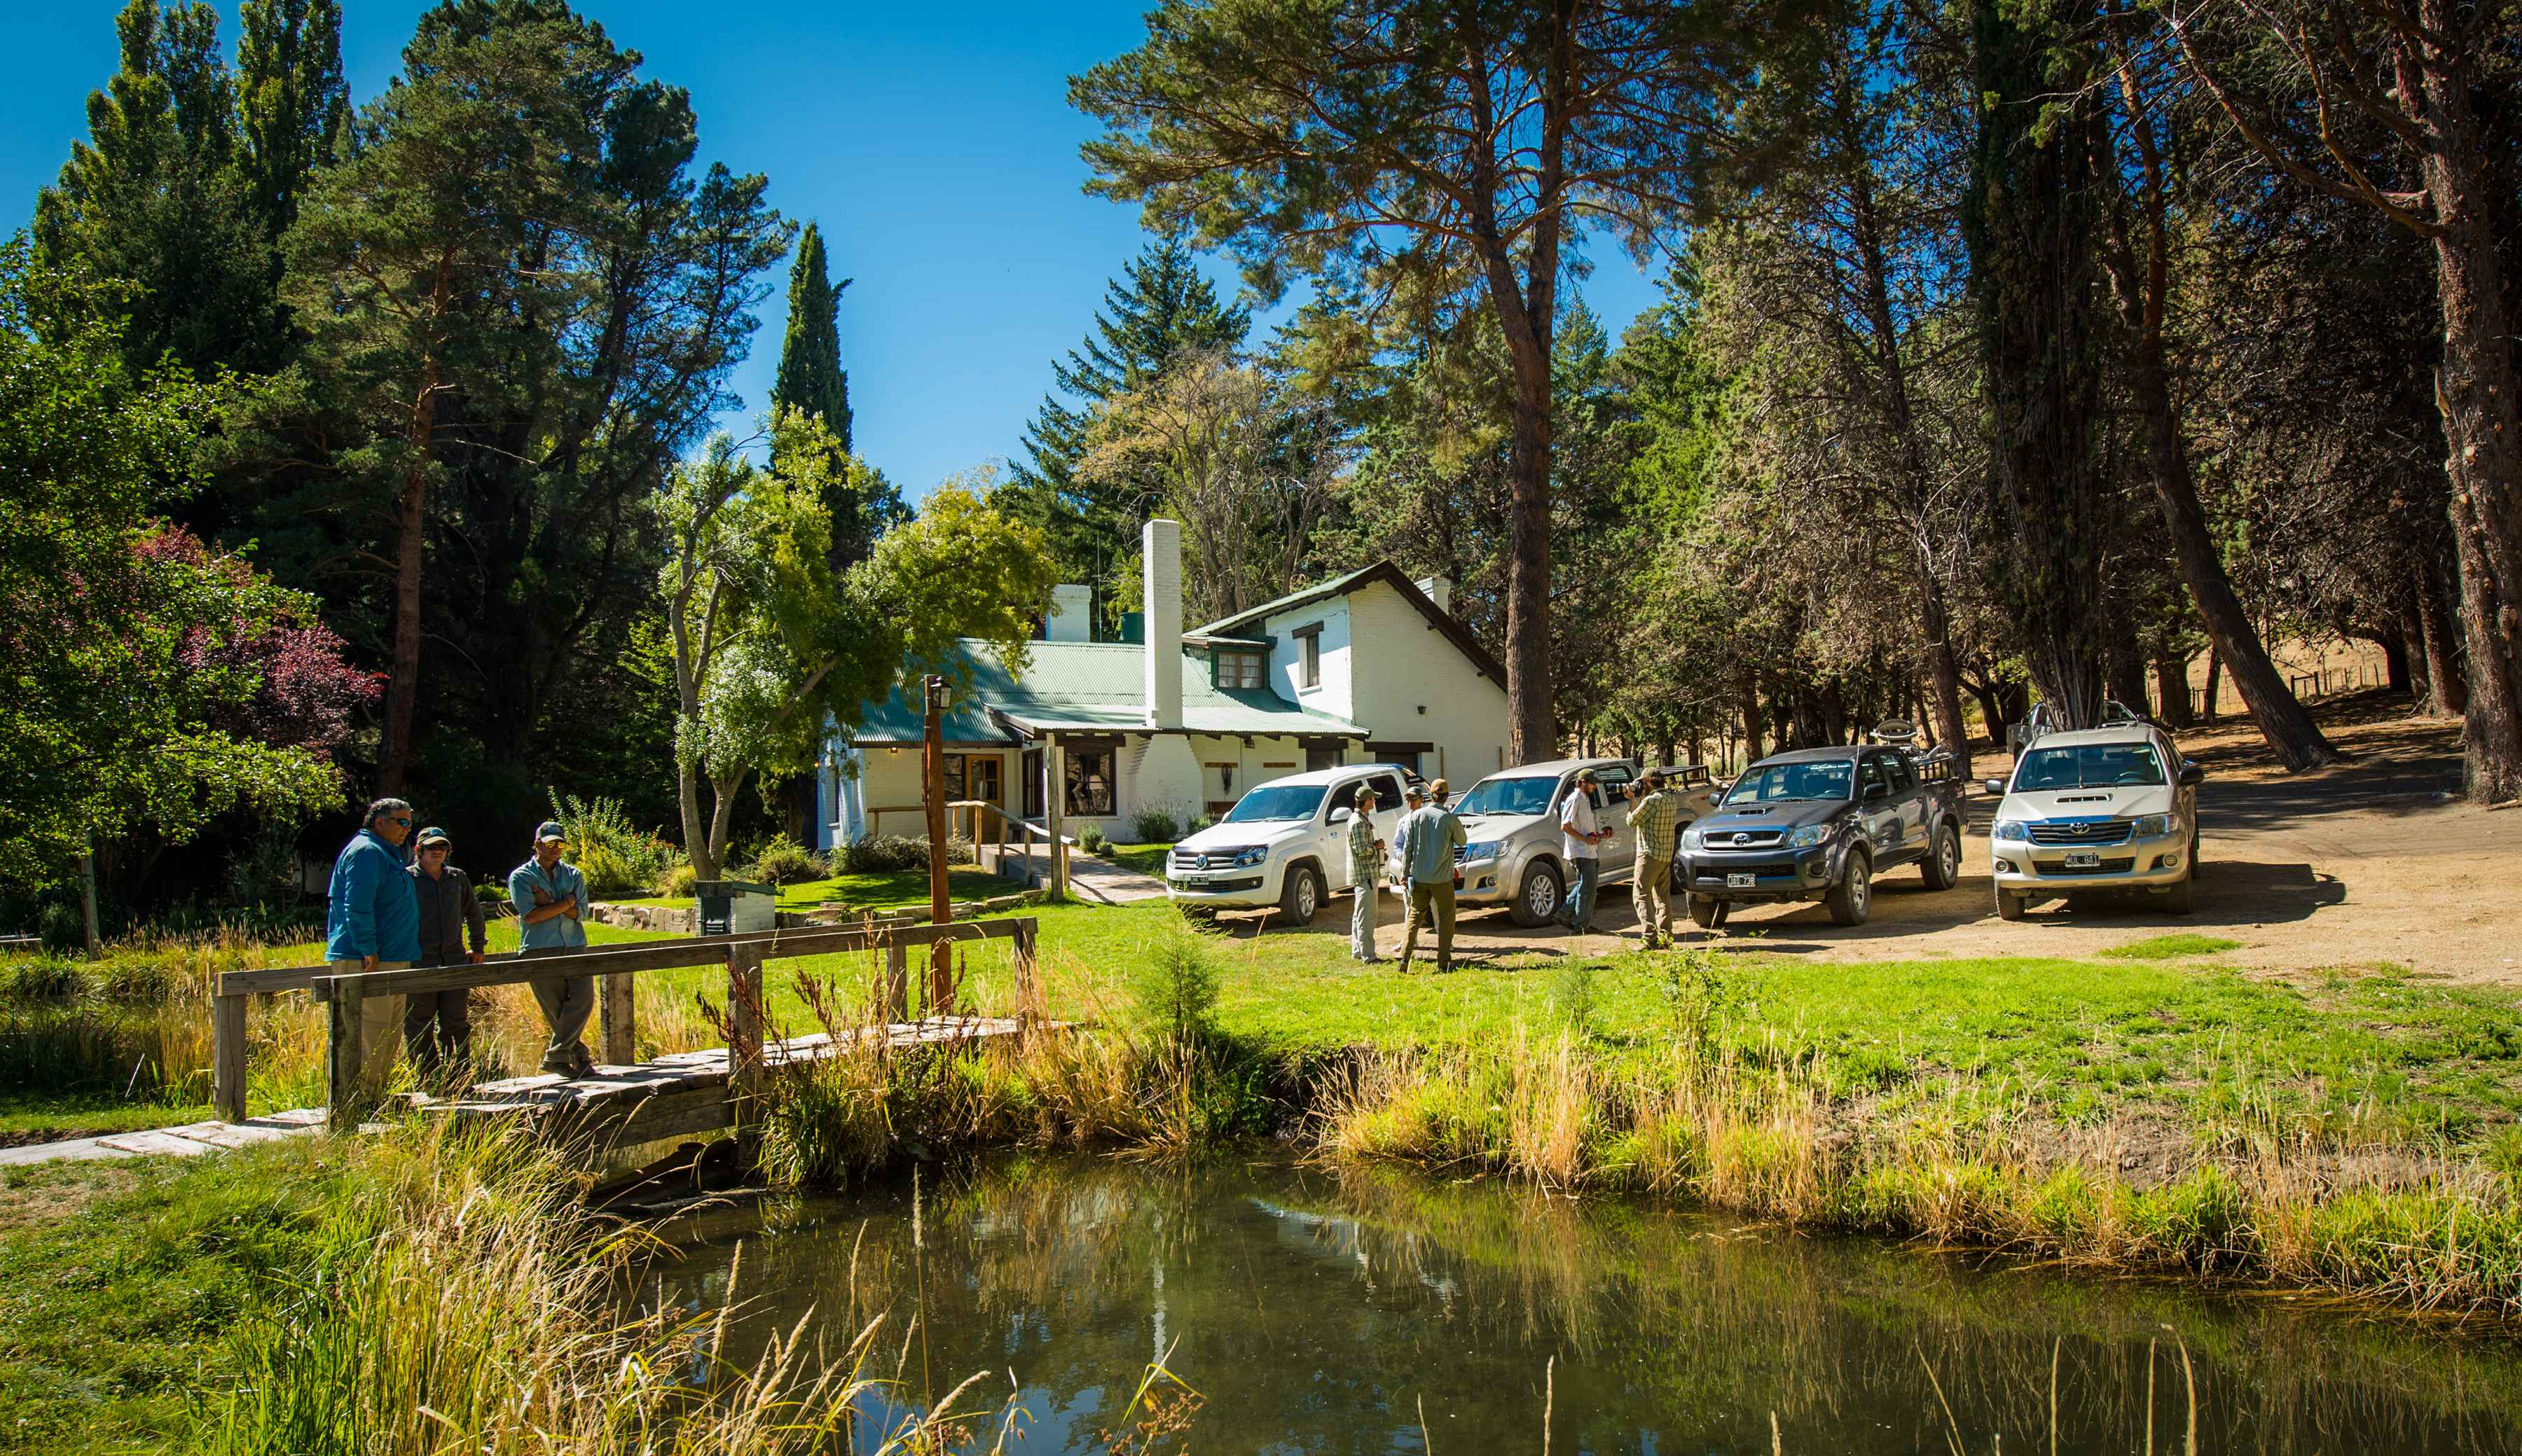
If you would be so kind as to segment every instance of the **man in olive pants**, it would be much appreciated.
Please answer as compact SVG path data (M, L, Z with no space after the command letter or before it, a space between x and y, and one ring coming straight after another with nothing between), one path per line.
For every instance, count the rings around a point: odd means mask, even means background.
M1461 820L1445 807L1449 785L1440 777L1424 793L1414 787L1404 795L1412 807L1395 832L1395 842L1407 885L1408 916L1398 971L1408 975L1422 927L1434 921L1438 973L1451 972L1451 947L1455 923L1455 875L1458 853L1468 842Z
M1637 799L1626 819L1636 838L1636 857L1632 887L1633 900L1646 949L1670 945L1674 932L1669 880L1682 798L1668 790L1662 772L1651 770L1644 777L1645 796Z
M521 956L566 955L587 945L582 921L586 895L584 878L576 867L563 862L564 833L561 824L547 820L537 829L534 856L511 872L507 886L520 922ZM588 1075L595 1065L582 1037L595 1006L594 981L592 976L558 974L536 978L530 984L551 1029L540 1069L572 1077Z

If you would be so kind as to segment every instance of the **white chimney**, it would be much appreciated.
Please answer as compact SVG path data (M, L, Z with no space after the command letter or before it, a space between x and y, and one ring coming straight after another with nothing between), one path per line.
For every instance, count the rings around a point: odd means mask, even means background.
M1081 584L1061 584L1053 587L1051 605L1046 614L1044 640L1057 642L1084 642L1092 640L1092 587Z
M1451 579L1441 574L1418 579L1414 584L1434 603L1440 612L1450 614L1451 598Z
M1180 524L1173 520L1159 518L1148 521L1143 529L1143 560L1146 723L1149 728L1178 729L1183 725L1183 661L1181 646L1183 602L1180 558Z

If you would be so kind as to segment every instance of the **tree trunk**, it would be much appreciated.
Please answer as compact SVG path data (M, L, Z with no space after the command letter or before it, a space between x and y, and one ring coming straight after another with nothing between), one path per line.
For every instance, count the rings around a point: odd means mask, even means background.
M2178 657L2168 656L2156 659L2155 669L2158 719L2168 728L2186 729L2193 725L2186 672L2186 661Z
M2422 704L2431 692L2424 678L2423 626L2413 574L2401 593L2398 628L2398 659L2394 666L2392 684L2394 691L2406 693L2414 704Z
M1930 705L1935 718L1935 733L1940 747L1954 755L1959 776L1966 780L1972 775L1972 752L1960 697L1961 681L1958 662L1951 644L1948 613L1938 587L1929 579L1923 593L1923 631L1928 647L1928 667L1933 689Z
M2465 42L2471 21L2449 0L2418 0L2416 38L2401 38L2395 47L2398 101L2430 140L2421 170L2432 209L2444 348L2437 391L2448 444L2452 517L2461 572L2460 614L2468 660L2467 790L2473 801L2497 803L2522 797L2522 413L2495 213L2499 199L2489 173L2491 148L2480 134L2473 99L2473 61Z
M2202 693L2202 721L2213 724L2217 718L2220 683L2223 673L2220 651L2211 645L2205 684Z
M2413 694L2414 686L2411 676L2410 656L2406 649L2405 636L2377 636L2370 639L2382 650L2385 660L2386 685L2391 692L2399 694Z
M1755 678L1747 674L1741 686L1741 707L1744 729L1744 751L1743 766L1747 767L1764 756L1761 709Z
M84 945L86 955L91 959L101 958L103 951L100 928L99 900L94 850L94 836L92 832L86 836L84 851L77 857L81 897Z
M398 503L394 631L387 696L388 712L379 760L377 786L380 796L399 796L403 791L410 749L420 654L420 626L427 436L423 432L416 447L418 457L404 479Z
M2457 716L2466 712L2467 687L2459 651L2459 628L2442 559L2429 552L2420 560L2415 583L2424 653L2427 694L2418 710L2432 716Z
M1516 764L1557 756L1559 738L1555 718L1550 652L1549 600L1551 528L1549 503L1552 439L1548 337L1545 325L1536 380L1526 380L1527 368L1518 363L1512 442L1509 569L1505 653L1511 739L1510 758Z

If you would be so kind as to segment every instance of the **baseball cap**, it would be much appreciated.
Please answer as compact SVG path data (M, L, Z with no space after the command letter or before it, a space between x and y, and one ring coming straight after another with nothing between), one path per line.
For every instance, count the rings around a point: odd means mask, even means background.
M421 847L426 847L436 844L444 844L451 846L451 840L443 828L433 826L422 829L417 836L415 842Z
M1432 796L1440 798L1447 796L1451 791L1448 781L1440 776L1428 785L1428 792Z
M544 821L537 828L535 834L535 839L537 842L566 842L566 837L562 825L556 821Z

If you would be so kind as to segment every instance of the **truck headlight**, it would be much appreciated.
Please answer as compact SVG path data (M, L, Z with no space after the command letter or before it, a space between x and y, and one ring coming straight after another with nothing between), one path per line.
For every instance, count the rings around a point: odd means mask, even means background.
M2029 822L2021 820L1997 820L1993 826L1991 838L1995 841L2029 842Z
M1788 837L1787 844L1790 849L1800 849L1818 846L1826 842L1832 834L1832 826L1824 824L1812 824L1795 828Z
M1703 832L1696 827L1684 831L1681 837L1681 847L1686 850L1696 851L1704 847Z
M1499 842L1479 842L1468 843L1463 850L1461 856L1463 863L1475 863L1495 859L1499 849Z
M1267 858L1270 850L1265 846L1256 846L1237 850L1232 865L1238 868L1246 868L1261 865Z
M2182 830L2182 818L2176 811L2139 817L2132 822L2132 836L2138 839L2150 839L2165 838L2176 835Z

